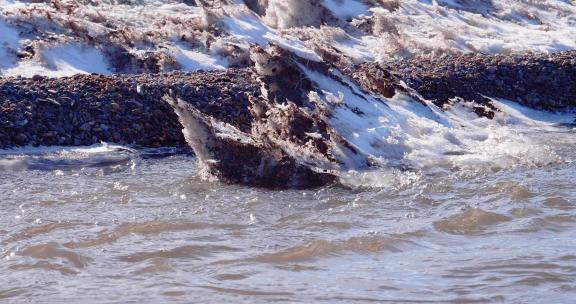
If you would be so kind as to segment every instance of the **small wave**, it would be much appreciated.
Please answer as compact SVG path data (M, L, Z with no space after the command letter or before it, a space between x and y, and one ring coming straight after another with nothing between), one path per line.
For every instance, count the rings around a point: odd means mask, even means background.
M303 245L295 246L281 251L263 254L257 257L246 260L252 262L279 264L286 263L303 262L317 259L323 257L342 254L347 252L366 253L374 253L386 251L393 252L402 252L401 246L412 243L410 241L394 239L382 236L360 236L341 241L336 241L316 240Z
M65 247L70 248L81 248L92 247L104 244L115 243L118 239L131 234L152 235L172 232L196 230L208 229L239 230L245 226L231 224L223 225L199 222L192 222L188 221L178 222L152 221L146 221L148 222L136 223L126 223L118 226L113 229L102 232L95 238L89 239L85 239L81 241L72 241L64 244Z
M488 229L493 226L512 220L508 216L492 212L485 211L481 209L474 208L452 217L441 220L434 223L434 227L439 231L452 234L471 235L475 235L488 232Z
M63 259L76 268L82 268L87 266L92 260L92 258L81 255L73 251L63 248L58 244L54 242L50 242L50 243L38 245L34 245L23 249L20 253L20 255L30 257L41 260L59 259Z
M63 154L61 155L81 153L86 154L100 153L124 151L130 152L134 152L134 149L124 146L111 144L103 142L103 143L85 147L78 147L44 146L34 147L30 146L7 149L0 149L0 156L22 156L56 154Z
M185 245L177 248L143 252L138 252L119 257L119 260L126 262L135 263L145 261L156 258L171 259L200 259L204 257L208 257L219 253L232 252L237 252L239 249L227 246L209 245Z
M181 149L168 147L164 148L153 148L137 149L130 147L105 143L84 147L26 147L0 150L0 171L13 171L36 170L46 171L61 170L78 170L86 168L116 168L125 169L133 167L137 159L155 159L167 157L188 152Z

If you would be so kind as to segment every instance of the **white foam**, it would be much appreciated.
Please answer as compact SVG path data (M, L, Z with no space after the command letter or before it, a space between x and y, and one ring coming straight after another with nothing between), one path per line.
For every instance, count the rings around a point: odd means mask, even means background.
M134 151L131 148L119 145L102 142L102 143L90 146L78 147L49 146L40 146L36 147L30 146L20 147L8 149L0 149L0 156L36 155L55 154L72 154L76 153L89 154L112 152L121 150L122 151Z

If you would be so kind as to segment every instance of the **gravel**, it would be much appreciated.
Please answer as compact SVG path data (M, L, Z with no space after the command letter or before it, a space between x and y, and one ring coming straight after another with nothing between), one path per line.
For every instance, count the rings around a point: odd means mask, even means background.
M396 62L382 66L404 81L412 88L419 92L425 98L433 101L441 107L456 97L469 101L480 103L488 102L485 96L503 98L514 101L532 108L547 110L561 110L576 107L576 50L551 54L533 53L518 55L499 55L489 56L477 54L439 56L430 58L417 58L410 60Z
M23 78L0 78L0 148L28 145L34 146L45 145L91 145L102 141L151 147L168 146L187 146L181 133L182 128L171 108L161 101L161 97L171 89L183 99L189 102L201 111L246 130L250 129L251 117L248 108L248 95L259 96L260 88L252 79L250 71L246 69L241 70L232 69L222 72L180 73L102 76L98 75L80 75L64 78L46 78L38 76L29 79Z

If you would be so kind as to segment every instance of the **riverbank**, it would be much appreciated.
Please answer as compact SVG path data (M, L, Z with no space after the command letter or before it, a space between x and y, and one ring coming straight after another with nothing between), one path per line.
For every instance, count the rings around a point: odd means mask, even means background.
M201 111L233 124L242 129L248 129L250 125L247 94L259 95L259 88L252 80L248 70L231 69L223 72L181 73L103 76L99 75L82 75L60 78L0 78L0 147L50 145L91 145L102 141L151 147L164 146L185 146L182 129L172 109L160 99L171 89Z
M0 78L0 148L20 146L57 145L68 146L91 145L102 141L151 147L166 146L186 146L182 133L182 128L171 108L160 100L170 89L202 112L234 125L244 132L251 128L252 116L249 109L248 96L260 96L260 85L250 67L223 71L187 73L180 72L156 74L103 76L94 74L60 78L48 78L37 76L30 78ZM456 97L489 107L478 107L477 114L491 118L489 103L486 97L505 98L536 109L559 110L574 108L576 104L576 50L552 54L496 55L449 55L431 58L419 58L384 64L364 64L351 68L351 77L367 90L388 97L393 96L401 81L425 98L442 107L448 107Z

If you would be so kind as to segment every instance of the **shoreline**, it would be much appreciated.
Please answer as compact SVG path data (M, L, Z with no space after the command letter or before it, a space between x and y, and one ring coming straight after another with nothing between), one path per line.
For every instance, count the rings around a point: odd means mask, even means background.
M242 131L250 130L253 118L249 108L249 96L261 99L260 84L252 68L235 68L221 71L185 73L179 72L134 75L120 74L105 76L95 74L58 78L48 78L37 76L30 78L10 77L0 78L0 148L27 146L70 146L89 145L104 142L151 147L169 146L182 147L187 146L182 133L182 128L172 108L160 99L171 90L203 113L233 125ZM521 55L448 55L431 58L418 58L383 64L363 64L350 68L347 74L365 90L387 97L393 95L403 82L425 99L431 100L440 107L449 107L457 97L478 104L476 114L492 118L490 104L486 96L508 99L529 107L542 110L554 110L573 109L576 105L576 50L550 54L529 53Z

